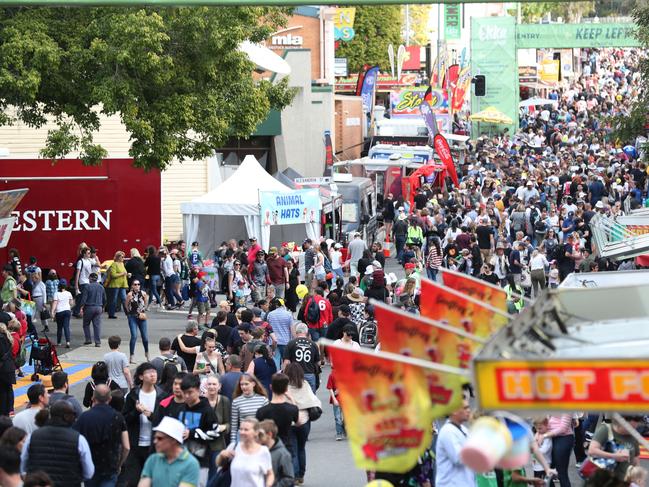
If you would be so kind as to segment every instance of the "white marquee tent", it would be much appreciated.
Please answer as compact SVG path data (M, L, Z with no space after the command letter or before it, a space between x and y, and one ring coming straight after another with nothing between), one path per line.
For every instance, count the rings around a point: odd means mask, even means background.
M244 158L238 169L227 179L215 189L187 203L181 204L181 211L183 215L184 235L187 242L199 241L206 256L210 255L221 242L233 238L237 239L254 237L258 238L260 246L268 251L270 244L270 227L261 225L259 198L259 191L291 192L292 190L269 174L265 170L251 154ZM320 234L320 223L307 223L305 235L315 240Z

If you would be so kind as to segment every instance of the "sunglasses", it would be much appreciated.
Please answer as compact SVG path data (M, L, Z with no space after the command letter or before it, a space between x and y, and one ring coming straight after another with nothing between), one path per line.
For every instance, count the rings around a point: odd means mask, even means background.
M132 283L133 286L140 286L140 283L136 282Z

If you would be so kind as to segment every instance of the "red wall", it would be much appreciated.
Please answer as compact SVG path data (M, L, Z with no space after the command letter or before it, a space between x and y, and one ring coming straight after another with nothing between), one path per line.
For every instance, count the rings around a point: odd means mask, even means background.
M132 246L142 250L149 245L159 245L161 238L161 187L159 170L147 172L132 167L132 159L107 159L98 167L84 167L79 160L64 160L53 165L48 160L0 159L0 190L30 188L28 192L16 209L21 215L15 226L7 248L0 250L0 262L6 262L8 248L18 248L23 263L28 262L29 256L34 255L42 268L55 268L64 277L68 278L71 272L64 270L72 266L79 243L84 242L97 248L101 260L112 259L117 249L128 253Z

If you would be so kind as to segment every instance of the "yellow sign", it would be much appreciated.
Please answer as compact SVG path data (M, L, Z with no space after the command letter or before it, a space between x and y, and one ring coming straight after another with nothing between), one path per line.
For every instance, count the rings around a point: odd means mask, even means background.
M541 64L539 72L539 76L541 80L547 82L554 83L559 81L560 67L560 62L557 60L543 60Z
M351 7L352 8L336 8L333 21L336 28L341 29L347 27L354 27L355 8Z
M479 360L474 362L474 376L480 408L487 410L524 410L569 411L581 410L596 411L646 411L649 398L649 360L616 359L610 360L571 361L573 360L501 361Z

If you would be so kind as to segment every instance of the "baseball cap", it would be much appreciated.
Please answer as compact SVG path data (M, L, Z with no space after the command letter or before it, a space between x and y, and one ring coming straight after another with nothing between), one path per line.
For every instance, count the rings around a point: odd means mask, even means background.
M415 269L415 267L416 267L414 263L406 263L404 267L404 269Z
M158 426L153 428L153 431L158 431L172 438L182 445L183 443L183 436L185 429L185 425L178 420L169 416L165 416L162 420Z
M342 244L338 243L337 242L334 246L335 249L339 249L343 247Z

